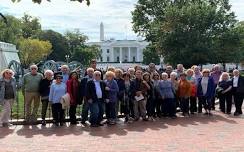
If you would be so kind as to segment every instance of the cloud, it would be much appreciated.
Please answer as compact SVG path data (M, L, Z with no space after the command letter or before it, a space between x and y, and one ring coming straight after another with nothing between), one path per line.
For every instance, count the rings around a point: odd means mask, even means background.
M132 31L131 16L131 11L133 10L137 0L91 0L91 4L88 8L85 3L71 2L68 0L52 0L52 2L48 2L45 0L40 4L41 5L32 3L31 0L22 0L18 3L12 3L11 0L0 0L0 12L7 13L13 15L17 17L21 17L25 13L38 17L40 19L43 29L52 29L59 32L63 33L67 30L78 29L89 37L90 41L99 41L99 28L100 22L103 22L105 27L105 38L125 39L126 37L129 39L136 39L136 34ZM244 12L241 10L244 8L244 4L243 0L230 0L231 4L233 5L232 10L236 13L238 20L244 20Z

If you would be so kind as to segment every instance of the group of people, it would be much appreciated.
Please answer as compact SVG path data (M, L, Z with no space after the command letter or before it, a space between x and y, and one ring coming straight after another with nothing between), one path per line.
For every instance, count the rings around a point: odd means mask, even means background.
M234 116L242 115L242 104L244 96L244 79L238 70L234 70L231 77L228 72L222 72L219 65L215 65L212 70L206 69L201 70L198 66L193 66L189 69L185 70L182 64L178 64L175 71L172 66L167 66L163 72L158 72L153 62L149 64L148 69L144 70L139 66L133 67L124 72L122 69L110 67L105 73L96 68L96 60L91 60L91 65L86 70L85 75L81 77L76 71L69 71L68 65L63 65L60 72L54 73L50 70L45 71L44 76L37 72L38 68L35 64L30 66L30 72L24 76L22 88L24 97L25 109L25 123L34 125L37 121L37 114L40 102L42 105L42 110L41 114L42 120L42 125L46 124L46 115L49 103L51 105L53 121L56 126L63 126L65 117L65 109L69 110L69 120L71 125L77 124L77 106L82 104L81 119L81 123L85 125L89 123L91 127L97 127L102 126L106 123L110 125L116 124L119 113L123 116L126 123L140 120L140 118L144 121L154 121L158 117L169 117L173 119L177 118L177 111L187 117L196 113L202 113L204 108L204 114L210 116L215 108L216 97L219 98L219 107L220 111L227 114L231 114L232 104L234 100L235 108ZM8 126L11 112L11 108L16 97L16 84L13 71L9 69L2 70L0 82L0 103L3 107L0 119L0 125L4 126Z

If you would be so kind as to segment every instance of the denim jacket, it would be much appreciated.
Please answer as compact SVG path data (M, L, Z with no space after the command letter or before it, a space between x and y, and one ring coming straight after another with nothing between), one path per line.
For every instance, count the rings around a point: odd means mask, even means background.
M4 99L5 91L5 80L2 78L0 78L0 103L2 103ZM14 98L16 98L16 89L17 91L16 86L16 82L14 78L13 78L10 80L13 88L14 94Z

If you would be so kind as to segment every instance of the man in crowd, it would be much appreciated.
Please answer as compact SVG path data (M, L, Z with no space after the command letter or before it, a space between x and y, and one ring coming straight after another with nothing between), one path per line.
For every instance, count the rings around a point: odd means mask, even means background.
M24 75L23 80L23 91L25 102L25 109L26 113L25 117L26 123L35 123L37 119L37 114L39 106L40 100L39 87L40 81L41 81L43 77L42 74L41 74L37 72L38 68L36 65L31 65L30 68L31 72L28 73ZM32 103L34 103L32 111L31 110Z
M103 106L104 108L104 101L106 97L105 92L105 88L106 86L104 82L102 81L101 80L101 72L99 71L95 71L93 75L93 80L88 81L87 84L86 99L89 105L90 113L90 121L91 127L97 127L103 125L102 123L104 111Z

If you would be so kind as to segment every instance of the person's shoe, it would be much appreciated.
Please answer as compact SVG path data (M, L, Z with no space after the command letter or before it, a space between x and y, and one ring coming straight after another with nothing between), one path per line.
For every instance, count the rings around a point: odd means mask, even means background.
M59 125L59 123L55 122L54 124L57 128Z
M191 112L192 115L194 115L194 112Z
M230 112L225 113L229 115L232 113Z
M125 122L126 124L129 120L129 118L127 117L125 117Z
M234 112L234 116L239 116L240 114L238 112Z
M148 118L143 118L143 121L148 121Z
M176 119L177 117L178 116L175 115L171 116L171 119Z
M104 124L102 123L97 124L100 126L104 126Z
M213 116L213 115L210 111L208 114L209 116Z
M78 124L76 123L78 122L72 122L69 124L74 125Z
M46 126L46 121L44 120L41 121L42 126Z
M203 112L202 111L198 111L199 114Z
M60 122L60 126L63 126L65 124L62 122Z
M9 127L13 125L9 123L2 123L2 127Z
M135 118L134 121L139 121L139 118Z
M209 113L207 112L205 112L204 115L209 115Z
M99 125L97 124L91 124L90 127L99 127Z

